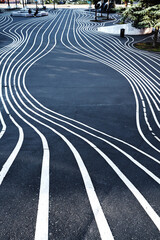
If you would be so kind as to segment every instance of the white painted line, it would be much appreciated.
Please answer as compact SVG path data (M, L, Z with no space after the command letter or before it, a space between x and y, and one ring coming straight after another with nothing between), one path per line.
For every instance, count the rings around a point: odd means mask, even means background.
M68 31L67 38L69 43L73 48L68 47L65 43L63 44L67 47L73 51L74 51L83 55L91 58L110 66L119 72L123 75L124 75L126 79L127 79L131 86L136 100L136 109L137 107L136 114L136 118L137 128L139 132L142 137L146 142L148 144L157 151L160 152L160 150L151 143L144 135L141 128L139 118L139 104L137 95L135 89L133 85L135 85L142 100L141 92L135 83L135 81L129 79L131 74L131 73L124 68L124 69L117 67L119 65L114 66L115 64L115 58L112 64L111 63L111 56L109 56L109 62L106 61L106 57L104 57L104 51L102 55L105 60L105 61L100 58L96 57L99 55L100 49L99 51L95 51L96 53L97 54L93 55L93 50L94 49L87 45L86 45L90 50L91 48L91 52L90 52L92 55L88 54L89 50L88 50L85 52L81 50L82 49L86 50L85 49L84 47L80 45L74 33L75 39L77 43L80 47L80 49L79 50L77 47L73 46L69 39L69 28ZM142 89L146 97L148 102L149 102L149 106L151 110L156 123L159 128L160 126L160 125L155 114L149 99L143 89ZM82 40L82 38L81 38L78 33L79 38ZM87 41L89 41L88 38L88 34L87 37ZM125 71L127 73L127 77L125 73ZM85 35L83 31L83 36ZM85 43L83 40L82 42L85 44ZM93 37L92 35L92 39L93 41ZM132 85L132 83L131 81L133 81L133 83ZM92 42L91 45L93 45ZM134 78L136 77L134 76L133 76ZM76 32L77 34L77 29ZM118 62L119 64L119 59Z
M141 203L145 201L143 201L141 201L141 198L144 200L144 198L140 193L137 189L135 190L135 188L134 188L134 194L136 197L137 198L138 198L138 199L141 204L143 204ZM151 208L152 210L151 210L154 216L154 214L157 216L154 210ZM94 148L95 150L99 150L98 149L95 145ZM137 197L137 194L135 194L136 191L137 191L138 191L138 196L139 197ZM148 204L150 207L152 207L147 203L145 202L145 204L147 205ZM156 222L157 226L159 226L159 223ZM148 170L148 172L151 176L152 175L151 171L150 174ZM132 187L133 188L132 184L129 182ZM157 178L158 183L159 181L159 179ZM152 219L152 215L151 217L152 213L150 216ZM145 206L142 207L145 209ZM102 152L100 152L101 154L102 156ZM149 212L146 213L151 214ZM93 148L93 143L92 146ZM84 138L83 139L84 141ZM121 174L122 176L122 173ZM156 177L155 178L156 180ZM126 182L125 183L126 185Z
M40 191L39 196L39 200L37 218L36 225L35 238L33 239L38 240L44 240L48 239L48 227L49 221L48 217L49 209L49 161L50 157L49 148L48 150L46 145L45 147L45 151L44 149L43 153L42 169L41 176ZM46 141L43 144L48 145ZM44 148L44 146L42 147Z
M90 200L92 209L96 219L100 232L101 237L102 235L102 239L106 239L106 236L111 240L113 239L113 237L107 222L104 215L97 197L92 183L88 173L80 156L76 149L73 146L65 137L58 132L51 128L47 125L41 122L34 118L30 115L25 112L24 111L18 104L16 100L14 99L14 100L16 104L22 112L23 112L28 116L33 119L37 122L49 128L53 131L65 141L70 148L74 155L76 159L82 175L87 193ZM48 171L48 166L45 165L43 168L41 180L42 180L40 190L39 204L38 211L36 229L35 238L36 240L43 239L47 239L47 234L48 234L47 230L47 226L45 224L45 231L42 229L44 228L42 224L44 219L46 220L47 215L42 214L44 210L45 214L48 211L45 202L48 201L47 194L44 193L44 189L46 189L46 185L42 179L44 179L43 175L44 176L48 174L49 173L45 173ZM45 148L43 145L43 149L47 149L47 145ZM12 90L10 87L11 94ZM48 162L44 160L43 162ZM13 99L14 95L12 94ZM57 33L59 29L60 28L58 28ZM42 188L42 193L41 191Z
M119 174L127 186L129 186L133 193L136 197L143 207L147 212L151 218L151 219L155 217L156 221L155 222L159 228L159 219L153 209L151 208L148 208L148 206L151 207L141 194L138 191L129 181L127 182L126 178L120 170L116 168L114 168L114 164L113 166L111 161L111 163L112 167L117 174ZM96 146L91 143L92 142L87 141L87 143L97 151L98 151L100 155L104 157L103 152L99 150ZM88 195L96 194L94 192L90 193L89 194L90 189L94 190L90 187L92 186L90 185L87 184L90 182L87 181L86 188L86 190L88 189ZM39 206L43 206L43 199L46 199L45 203L46 202L48 201L46 198L47 194L44 193L45 197L43 198L43 194L39 194L42 196L40 199L42 199L40 204L39 205ZM42 214L40 209L37 218L42 219ZM99 217L96 215L100 215L96 213L95 212L95 217L97 220L96 219L97 223L98 221L97 226L99 222ZM80 168L83 169L81 174L85 174L85 169L81 166L84 166L80 164ZM44 172L47 172L48 170L47 164L45 160L44 162L45 162L44 166L46 167L46 171L44 169ZM45 146L45 149L43 146L44 152L47 151L48 151L47 146ZM49 151L48 154L47 153L45 157L48 161L49 156L48 158ZM47 236L47 231L48 230L44 231L44 236ZM110 162L107 156L105 155L106 160L108 163L108 161ZM99 230L101 231L101 236L103 236L103 230ZM78 158L78 156L75 151L74 153L77 158ZM93 203L93 201L94 197L92 196L91 198ZM44 209L48 209L46 205ZM139 114L139 108L137 108L138 112ZM41 209L43 209L43 207L38 208ZM147 208L149 209L147 211L146 208ZM108 226L109 232L110 230ZM41 227L38 227L38 228L39 229ZM40 239L40 235L39 238L37 239ZM94 207L93 207L94 209L96 208ZM47 210L44 211L47 212ZM38 221L41 222L41 220ZM47 229L47 227L44 228ZM88 56L90 57L89 54ZM39 120L38 122L40 123ZM44 125L43 122L42 124ZM53 128L52 130L54 131ZM48 164L49 166L49 161ZM39 226L38 224L36 225ZM111 236L112 238L112 233ZM41 185L43 186L43 184ZM41 188L43 189L43 187ZM43 192L45 191L41 191ZM106 239L105 237L104 239ZM86 139L85 140L86 142ZM44 154L45 156L45 153ZM45 184L44 185L45 187ZM41 217L38 217L39 216ZM101 220L101 217L100 218Z
M111 231L100 204L93 185L87 170L80 155L73 145L67 140L64 136L52 129L58 135L65 141L70 148L74 155L80 170L84 183L87 193L95 218L99 231L100 235L102 240L110 240L114 239L114 238Z
M4 120L1 112L0 113L0 120L2 124L2 128L0 132L0 139L1 139L5 132L7 127Z
M18 154L20 150L24 139L24 135L23 130L17 123L10 114L9 116L10 118L17 128L18 128L19 132L19 138L17 143L14 149L5 163L2 168L0 172L0 185L2 184L3 180L5 177L10 168Z
M148 214L151 218L153 222L153 217L155 217L156 219L155 223L158 228L159 226L159 217L158 219L156 214L155 212L144 198L140 193L133 185L129 180L125 181L126 179L126 178L118 168L118 171L116 167L115 169L113 164L113 163L111 164L113 168L117 171L115 172L120 174L117 175L121 176L121 180L122 178L125 184L126 184L136 197L141 204L144 209L146 210L146 205L148 209L149 207L149 211L147 211ZM91 146L103 156L103 153L99 150L98 149L96 146L91 143L90 144ZM105 159L108 159L106 156ZM89 143L88 140L87 142ZM84 138L83 139L84 141Z
M47 237L44 239L43 237L43 240L48 239L48 219L49 199L48 201L49 196L49 174L48 175L44 175L48 173L49 173L49 155L49 151L47 142L45 138L39 130L31 124L25 119L22 116L14 107L9 98L8 93L8 88L5 88L5 93L8 103L13 110L17 115L20 118L25 122L32 128L35 130L40 137L42 141L44 153L43 152L42 171L41 184L40 189L40 193L38 209L37 223L36 230L36 236L38 236L39 232L39 230L41 235ZM2 169L0 174L1 182L1 184L3 180L8 171L16 157L22 145L24 136L22 128L17 124L13 118L9 115L14 124L18 127L19 131L19 139L17 144L15 148L9 158L4 165ZM12 53L6 61L3 67L3 69L1 75L1 93L2 93L2 79L4 74L4 70L7 63L9 59L14 52L13 50ZM2 94L1 95L1 97L3 105L7 113L9 113L4 100ZM9 69L9 65L5 73L5 77L4 81L7 85L7 73ZM9 89L11 86L10 79L9 82ZM42 219L47 221L45 223L41 221ZM32 27L31 23L29 27ZM21 32L23 36L22 29L21 31ZM20 45L21 47L21 42Z

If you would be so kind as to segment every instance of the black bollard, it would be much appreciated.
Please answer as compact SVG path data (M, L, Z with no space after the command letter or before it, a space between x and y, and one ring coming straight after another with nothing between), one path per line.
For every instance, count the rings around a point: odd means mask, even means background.
M125 29L120 29L120 37L124 37L125 31Z

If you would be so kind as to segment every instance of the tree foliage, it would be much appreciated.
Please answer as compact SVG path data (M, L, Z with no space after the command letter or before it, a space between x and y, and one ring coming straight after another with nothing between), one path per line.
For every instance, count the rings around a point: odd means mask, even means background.
M140 0L141 5L145 7L147 7L156 5L160 4L160 1L158 0Z
M122 18L123 24L125 21L129 21L132 22L132 25L137 28L144 28L153 27L155 28L155 32L153 42L153 46L156 46L157 41L158 37L158 34L160 26L160 4L155 4L157 1L155 0L140 0L140 4L139 4L127 9L122 14ZM159 2L159 0L158 1Z
M123 2L127 8L129 1L130 0L123 0Z
M122 16L123 22L127 21L131 21L133 26L137 28L155 27L156 27L160 26L160 4L156 5L151 5L153 6L146 7L142 4L141 3L139 4L134 6L130 8L126 9L127 10L123 12Z

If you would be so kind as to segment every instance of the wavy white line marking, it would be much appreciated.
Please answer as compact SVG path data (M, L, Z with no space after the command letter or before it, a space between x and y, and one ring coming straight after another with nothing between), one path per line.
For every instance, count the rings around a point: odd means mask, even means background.
M142 195L135 187L124 175L113 163L105 154L92 143L85 138L79 135L74 133L75 132L70 131L66 128L62 127L66 130L79 137L85 141L92 147L104 158L123 181L134 195L140 203L144 209L148 214L152 220L158 228L159 230L160 225L160 221L159 217L153 209L148 203L144 197ZM21 99L22 104L28 109L29 109L22 101ZM32 111L37 115L39 114L35 113L31 108L30 111ZM56 125L58 125L57 123Z
M65 43L64 45L67 47L76 52L89 57L103 63L104 64L109 66L121 73L129 82L133 90L133 85L134 84L135 85L141 99L143 99L143 98L139 89L135 83L133 80L132 75L131 73L121 66L120 67L113 62L112 61L112 65L110 59L107 61L104 56L104 59L100 57L98 59L98 51L96 55L92 53L94 51L89 51L90 50L86 49L80 44L75 36L75 40L80 47L81 48L79 49L70 42L69 38L69 34L70 28L68 29L67 38L69 43L73 48L68 47ZM148 144L157 151L160 152L160 150L156 147L149 141L148 140L143 133L140 126L139 115L139 104L137 95L135 91L136 90L132 91L135 93L136 103L138 103L137 108L136 114L136 118L137 128L141 136L146 142ZM149 102L149 106L152 112L152 113L157 125L159 126L159 124L153 109L151 103L145 93L146 98L147 97L147 101ZM81 49L83 49L87 51L86 53L82 50ZM73 32L74 36L76 34ZM86 46L90 48L87 44ZM133 81L132 85L131 81ZM126 72L127 74L127 75L125 74ZM72 29L74 30L74 28ZM134 75L133 77L135 77ZM129 79L130 77L130 81ZM70 22L71 24L71 21Z
M40 136L42 142L43 148L42 170L41 182L39 199L38 210L37 220L36 231L35 239L36 239L40 240L39 235L43 236L43 240L48 239L48 223L49 201L49 150L47 141L43 134L35 127L31 124L18 113L14 107L9 99L8 93L8 89L6 87L5 90L5 94L7 101L11 108L16 114L21 119L26 123L32 128L34 129L36 133ZM19 139L15 148L9 158L4 165L0 174L1 184L3 180L8 171L16 157L22 145L24 137L23 131L19 124L17 123L11 115L9 115L13 123L16 125L19 131ZM1 75L1 80L0 84L1 96L2 101L5 111L9 114L9 112L2 95L2 81L4 73L4 69L5 69L7 63L14 51L13 51L9 58L8 57L3 67L3 69ZM4 81L7 85L6 73ZM46 220L45 222L41 221L45 219ZM21 47L21 42L20 45Z
M158 127L159 128L160 128L160 124L154 111L151 103L146 93L147 92L149 96L150 96L156 107L159 112L159 108L155 101L151 95L146 88L147 87L142 86L141 81L140 82L139 79L140 78L142 81L142 77L144 76L136 77L132 73L133 78L134 76L134 81L133 82L135 85L135 82L139 85L143 92L146 98L150 108L155 121ZM146 113L144 114L144 118L148 127L149 131L153 132L152 131L152 128L150 126ZM159 103L159 100L155 95L150 88L149 88L154 96L157 100ZM143 106L144 105L144 101L142 95L140 94L142 102ZM115 62L115 58L114 57L112 62L111 60L110 61L110 63L111 61L114 66ZM129 76L130 74L131 76L131 73L130 73L132 70L129 72L127 70ZM100 51L100 49L98 52L96 50L96 54L97 53L101 52ZM121 60L117 61L117 66L120 61ZM124 72L126 72L126 68L124 68ZM93 35L92 37L92 42L93 40ZM111 59L112 58L110 55L110 59ZM146 92L144 91L145 89L146 91ZM83 36L85 35L84 33ZM146 110L146 107L145 108Z
M139 191L137 194L136 190L138 189L135 189L133 185L129 184L131 183L129 182L124 183L128 186L128 184L136 196L137 197L138 195L138 199L142 201L140 201L141 203L142 204L143 204L144 209L147 208L149 209L146 211L150 212L147 214L150 214L150 216L154 217L152 218L156 217L155 223L156 221L156 224L159 219L155 213L152 208L148 208L148 204L147 206L148 203L141 194L139 196ZM104 159L108 162L108 159L106 155L102 155L105 154L100 150L93 144L90 142L88 142L92 148L93 147L97 152L98 149L99 154L107 159ZM122 179L124 180L122 181L126 181L126 179L124 175L121 175L121 172L117 169L116 168L117 174L120 174ZM157 224L158 226L160 225L158 224ZM111 163L110 161L112 160L109 161ZM113 166L114 168L114 165Z
M7 127L4 120L1 112L0 113L0 119L2 126L2 128L0 132L0 140L2 138L5 132Z
M22 129L18 123L17 125L17 123L11 115L9 115L9 116L11 120L18 129L19 133L19 138L17 143L15 147L7 160L3 166L0 172L0 185L1 185L5 177L14 161L18 154L20 150L23 143L24 138L24 134Z
M85 186L90 202L93 211L102 239L107 239L105 238L112 240L113 238L112 234L109 227L104 215L97 197L92 183L86 168L78 152L70 142L61 134L52 128L32 117L23 110L19 105L15 99L12 92L10 80L9 83L9 88L11 92L11 95L14 100L14 101L21 111L31 118L32 119L46 127L50 129L63 139L69 147L73 153L75 157L83 178ZM43 223L42 218L44 209L42 208L43 204L45 204L46 199L43 198L43 193L42 194L41 201L41 206L39 212L38 210L35 238L36 239L40 240L41 239L47 239L46 232L44 234L42 225ZM55 39L56 41L56 36L58 32L61 25L62 21L61 22L58 28L56 33L55 34ZM48 168L46 166L46 170L44 170L44 177L46 173ZM42 183L42 192L43 192L43 186L45 190L45 183L44 186ZM63 16L62 20L63 20L64 16ZM47 211L46 209L45 212Z

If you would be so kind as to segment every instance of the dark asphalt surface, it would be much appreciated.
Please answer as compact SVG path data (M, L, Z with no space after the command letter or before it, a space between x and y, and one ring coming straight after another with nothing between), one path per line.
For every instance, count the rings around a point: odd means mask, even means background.
M44 57L37 61L29 70L26 75L26 86L32 96L49 109L87 125L93 128L131 144L158 159L160 155L144 141L137 130L135 113L136 109L135 99L131 86L121 74L109 66L105 65L100 62L80 54L65 47L60 40L64 25L67 20L66 14L57 35L57 43L55 48ZM50 151L50 182L49 205L49 240L96 240L101 239L100 235L90 204L79 169L74 156L64 141L55 133L27 116L13 103L18 112L41 132L47 139ZM34 240L38 204L43 150L41 140L37 133L16 114L5 99L9 112L23 129L24 133L24 142L15 160L0 187L0 240ZM86 142L65 129L35 115L23 106L17 98L15 90L12 91L19 103L28 113L52 127L67 138L79 152L89 173L105 216L115 239L122 240L156 240L160 239L159 231L130 190L100 155ZM159 202L160 196L159 184L152 179L143 171L135 165L125 156L121 152L102 141L63 122L63 126L89 140L105 153L144 196L158 215L160 211ZM7 127L5 134L0 140L0 164L1 168L13 150L18 140L18 130L5 111L1 100L0 108ZM129 154L157 176L159 175L160 166L141 153L130 147L106 136L96 133L97 136L103 137ZM16 59L14 63L20 59L30 48L36 35L35 31L25 49ZM1 48L10 43L10 39L0 34L1 39L0 44ZM157 142L152 140L144 123L142 123L142 128L152 143L159 147ZM54 42L54 35L59 24L58 23L51 35L52 40L50 47ZM39 33L36 43L35 49L40 45L41 35ZM19 51L18 49L11 57L7 63L8 67L11 60ZM76 44L74 36L71 32L70 40ZM26 100L22 97L26 104L37 112ZM5 88L2 83L2 91L5 98ZM47 41L47 34L44 38L44 47ZM15 18L13 23L23 19ZM59 15L62 19L65 10ZM124 43L126 39L117 38ZM63 40L67 43L66 34ZM51 119L57 123L61 121ZM87 126L82 127L87 131ZM50 33L50 27L46 32ZM68 123L74 123L70 119ZM75 126L81 126L76 122ZM88 130L94 134L94 130ZM43 111L49 113L48 109ZM28 19L22 20L28 22Z

